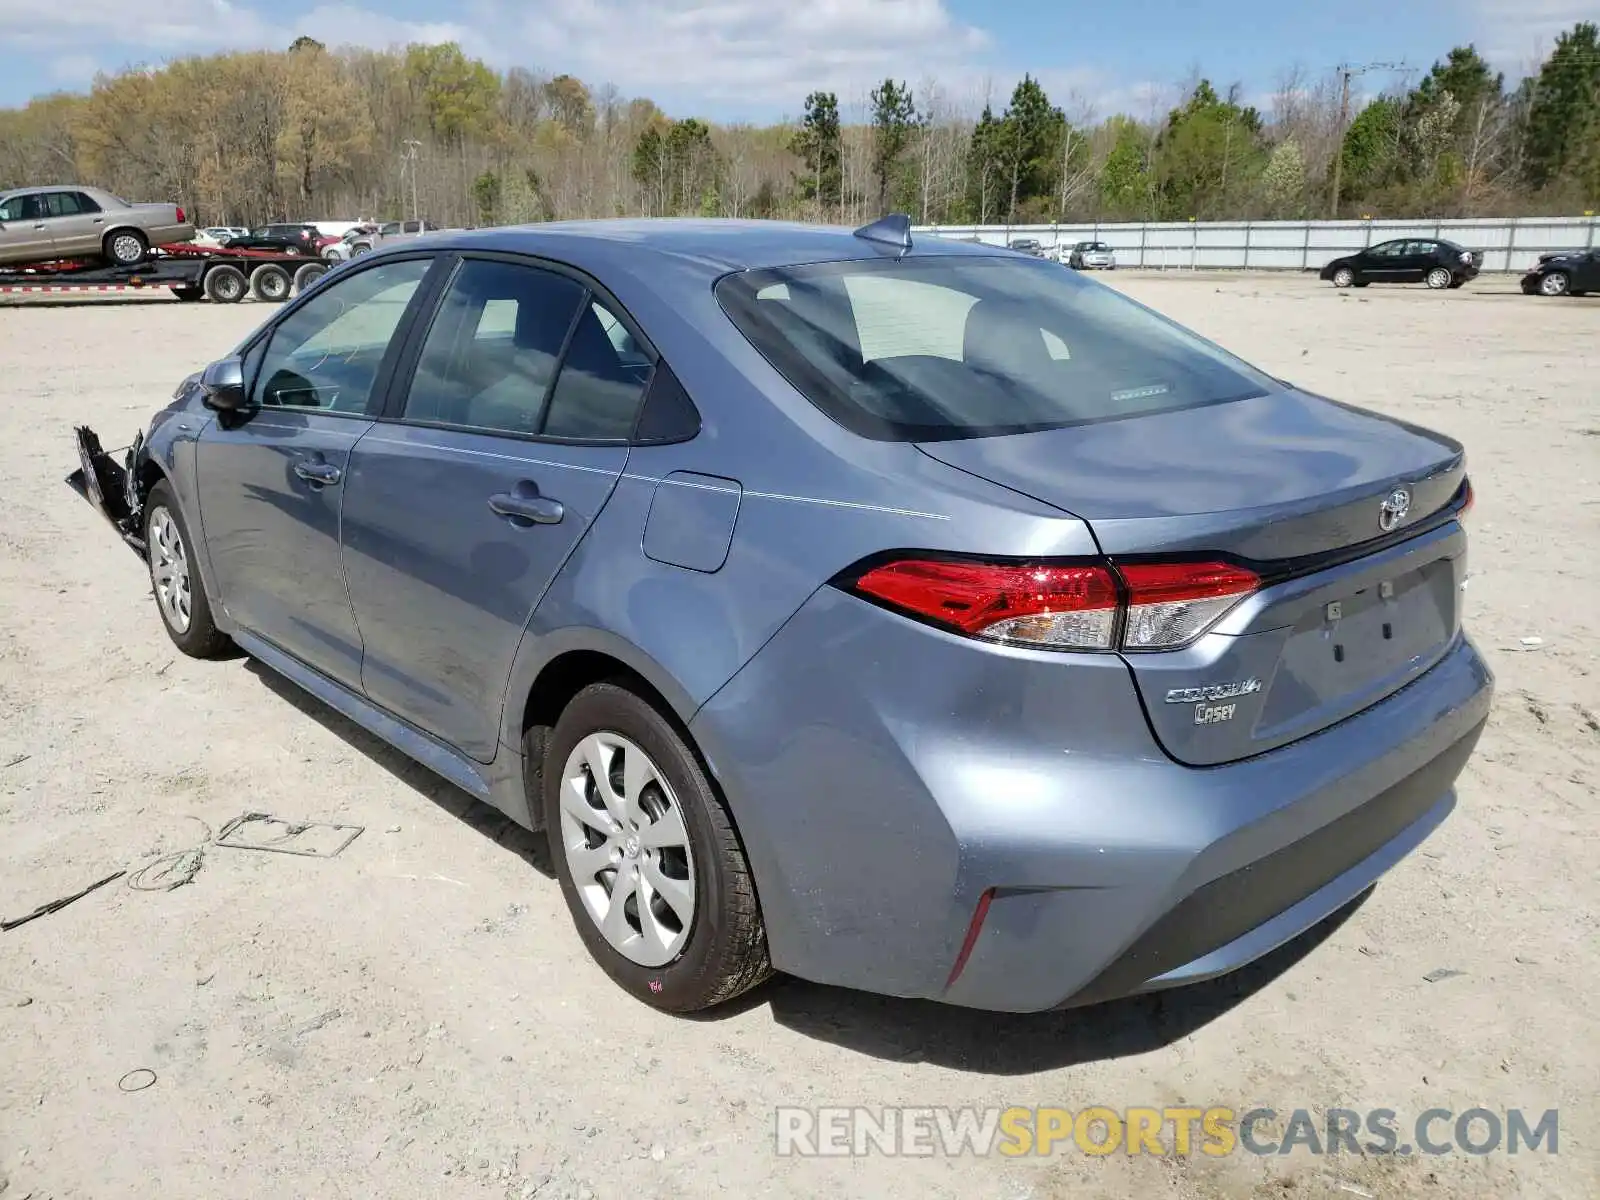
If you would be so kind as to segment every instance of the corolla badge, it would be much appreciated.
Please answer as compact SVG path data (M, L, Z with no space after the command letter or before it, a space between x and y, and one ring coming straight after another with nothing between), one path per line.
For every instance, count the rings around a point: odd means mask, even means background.
M1241 696L1252 694L1261 690L1262 684L1258 679L1251 677L1244 680L1200 687L1170 689L1166 694L1165 702L1170 704L1191 703L1232 699Z
M1411 505L1411 495L1408 489L1400 487L1394 489L1385 499L1380 507L1379 520L1380 529L1384 532L1393 531L1408 515Z

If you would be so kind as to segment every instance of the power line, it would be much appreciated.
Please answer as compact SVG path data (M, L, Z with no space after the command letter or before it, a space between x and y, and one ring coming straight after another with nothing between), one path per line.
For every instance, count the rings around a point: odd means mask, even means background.
M1341 79L1341 98L1335 154L1330 211L1330 219L1337 220L1338 216L1342 176L1343 142L1349 117L1350 84L1353 77L1376 71L1406 73L1417 70L1402 61L1398 63L1382 62L1359 64L1341 63L1337 69Z

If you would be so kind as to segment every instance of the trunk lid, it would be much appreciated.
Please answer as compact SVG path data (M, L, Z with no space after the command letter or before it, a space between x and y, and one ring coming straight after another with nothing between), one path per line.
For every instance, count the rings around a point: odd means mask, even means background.
M1027 434L923 443L918 448L938 461L1049 503L1086 521L1108 558L1214 555L1243 560L1264 577L1263 586L1196 642L1176 651L1125 653L1154 731L1166 751L1181 763L1212 765L1258 754L1324 729L1403 687L1442 658L1459 629L1459 593L1465 566L1465 539L1458 522L1433 520L1458 494L1465 474L1463 449L1448 437L1291 389L1219 405ZM1379 515L1398 488L1408 493L1408 511L1387 530Z

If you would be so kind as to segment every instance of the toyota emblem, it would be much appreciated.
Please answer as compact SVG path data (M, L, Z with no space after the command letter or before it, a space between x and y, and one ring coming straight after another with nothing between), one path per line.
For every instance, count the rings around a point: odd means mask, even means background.
M1392 531L1402 523L1408 514L1411 506L1411 495L1408 489L1401 487L1393 490L1386 498L1380 508L1379 521L1380 529L1385 532Z

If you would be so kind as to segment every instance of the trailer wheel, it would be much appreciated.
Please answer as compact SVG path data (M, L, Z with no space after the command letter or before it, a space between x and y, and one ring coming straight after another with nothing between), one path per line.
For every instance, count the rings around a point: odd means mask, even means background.
M282 267L269 263L256 267L251 276L251 293L255 299L265 302L276 303L286 300L290 294L291 282L289 275Z
M249 290L246 278L242 271L230 265L219 265L212 268L205 276L204 285L205 294L215 303L234 303L240 301Z
M294 292L298 295L314 284L317 280L327 273L330 268L326 265L319 263L306 263L298 268L294 275L293 284Z
M148 255L149 246L148 239L141 231L134 229L117 229L107 234L102 243L103 254L112 264L120 266L131 266L140 263Z
M204 297L204 288L196 286L175 286L171 290L176 299L182 302L198 302Z

